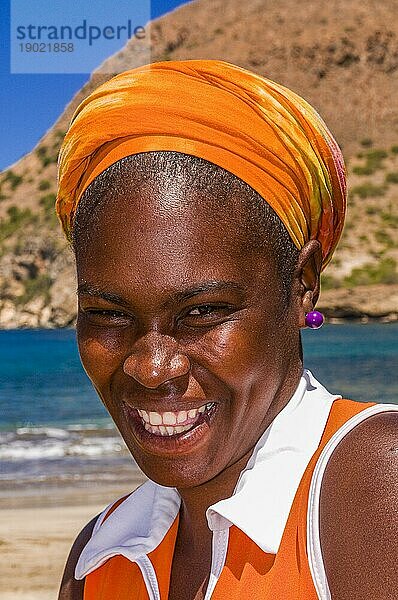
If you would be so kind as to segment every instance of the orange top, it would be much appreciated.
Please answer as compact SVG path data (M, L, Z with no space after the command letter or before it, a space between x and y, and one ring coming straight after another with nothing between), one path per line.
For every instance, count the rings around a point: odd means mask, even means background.
M267 554L256 545L253 541L233 524L230 529L227 555L225 563L212 595L212 600L241 600L245 598L252 600L318 600L311 573L307 553L307 516L309 489L315 466L324 447L338 429L352 417L372 405L372 403L359 403L348 400L336 400L333 405L319 446L309 463L299 485L277 554ZM121 556L115 556L87 576L85 583L84 600L146 600L150 599L141 571L138 565ZM178 528L178 516L165 537L155 550L147 555L156 572L161 600L167 600L173 552Z

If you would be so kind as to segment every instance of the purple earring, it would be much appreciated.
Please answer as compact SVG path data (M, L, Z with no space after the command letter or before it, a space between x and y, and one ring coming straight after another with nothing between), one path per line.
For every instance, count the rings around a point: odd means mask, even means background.
M318 311L314 310L306 314L305 318L305 322L306 326L312 329L318 329L323 325L324 321L324 317L322 313Z

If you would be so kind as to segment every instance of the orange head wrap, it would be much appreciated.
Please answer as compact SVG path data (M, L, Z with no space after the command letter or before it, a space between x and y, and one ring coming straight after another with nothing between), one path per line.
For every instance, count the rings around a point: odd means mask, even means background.
M57 211L67 237L71 239L75 211L81 196L95 177L121 158L146 151L177 151L203 158L233 173L256 190L275 211L286 227L295 245L300 249L309 240L318 239L322 245L323 267L329 261L339 239L343 225L346 200L344 163L339 147L316 111L303 99L288 89L254 73L228 63L216 60L187 60L154 63L122 73L99 87L79 105L75 113L61 149L59 160L59 187L57 201Z

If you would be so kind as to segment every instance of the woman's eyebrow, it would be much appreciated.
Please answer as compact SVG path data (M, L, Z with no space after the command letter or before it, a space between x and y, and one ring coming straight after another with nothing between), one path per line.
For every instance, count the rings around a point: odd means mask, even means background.
M173 300L178 302L182 302L202 293L210 292L223 291L235 291L240 293L244 293L245 289L244 287L237 283L232 281L207 281L189 288L180 292L173 294Z
M129 304L128 301L121 296L115 293L104 290L96 286L87 283L83 283L78 286L76 291L77 295L84 294L101 298L112 303L118 304L122 306L126 306Z
M239 284L232 281L207 281L178 292L172 293L171 296L164 304L164 307L172 303L176 303L183 302L202 293L222 291L234 291L242 294L246 290ZM130 302L118 294L104 290L97 286L86 283L82 283L77 288L77 294L85 294L90 296L97 297L122 306L129 306Z

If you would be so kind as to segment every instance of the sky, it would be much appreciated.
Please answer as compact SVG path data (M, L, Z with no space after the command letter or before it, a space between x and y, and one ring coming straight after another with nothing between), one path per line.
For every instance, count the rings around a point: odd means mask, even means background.
M35 0L0 0L0 112L1 118L0 171L11 165L33 148L44 134L54 123L73 96L89 78L89 73L30 73L26 74L11 72L21 67L14 63L11 70L10 31L11 7L15 16L17 8L20 16L26 7L26 15L35 5ZM127 5L141 2L148 10L152 19L164 14L189 1L186 0L108 0L98 0L94 5L97 11L101 8L107 8L109 4L120 9ZM82 8L82 0L60 0L55 3L53 0L41 0L41 2L48 2L53 12L51 19L56 20L56 7L64 3L75 8L79 7L81 14L74 12L80 23L87 13ZM110 55L125 45L126 39L111 41L112 45L107 43L106 48L112 48Z

